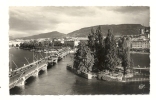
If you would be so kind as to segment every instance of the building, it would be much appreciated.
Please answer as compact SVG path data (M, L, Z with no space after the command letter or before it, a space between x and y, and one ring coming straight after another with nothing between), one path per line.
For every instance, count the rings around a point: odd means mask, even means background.
M84 41L88 40L88 37L77 37L76 39L79 41Z
M146 27L145 30L145 34L147 34L147 37L150 38L150 27Z
M19 44L23 42L11 41L9 41L9 46L14 46L19 45L17 46L21 45Z
M131 43L131 48L134 49L150 49L150 38L149 40L150 36L150 27L146 27L141 29L140 30L140 34L135 36L133 36Z
M135 40L131 42L131 48L134 49L150 49L150 44L149 40Z
M78 46L78 45L80 41L76 40L71 40L73 41L64 41L64 45L72 47Z
M143 38L141 37L145 38L148 38L149 40L150 36L150 27L147 27L140 29L140 37Z

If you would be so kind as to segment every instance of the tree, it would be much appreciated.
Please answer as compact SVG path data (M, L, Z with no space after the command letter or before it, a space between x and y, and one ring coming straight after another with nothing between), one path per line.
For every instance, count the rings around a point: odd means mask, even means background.
M23 47L23 42L22 44L21 42L19 47L22 49Z
M92 52L93 52L94 60L94 65L93 69L96 70L103 70L104 66L103 68L104 64L104 59L103 61L104 57L104 47L103 36L101 31L101 27L99 26L96 30L96 31L95 33L93 29L91 29L91 33L88 37L88 45Z
M104 42L103 36L101 31L101 27L99 26L96 31L97 36L96 43L96 53L98 61L97 63L98 67L99 70L103 70L104 69L104 65L105 51L105 46L103 40Z
M128 68L131 68L129 67L133 66L133 61L130 56L130 47L128 45L130 41L128 40L125 39L127 38L123 38L122 41L122 52L123 50L122 55L122 65L124 70L123 74L125 75Z
M78 49L76 53L75 52L74 61L74 68L82 72L88 72L92 71L92 67L94 64L94 58L92 54L92 52L88 46L85 46L87 45L83 42L82 42L78 45Z
M19 47L18 43L17 45L16 43L16 47Z
M88 39L88 46L91 50L93 53L95 49L95 34L93 28L91 30L91 34L89 34Z
M117 54L117 47L114 35L112 34L112 30L109 29L108 32L107 36L105 40L105 60L104 58L105 62L104 60L105 67L104 65L105 69L107 69L113 71L115 67L119 65L120 63L120 61Z

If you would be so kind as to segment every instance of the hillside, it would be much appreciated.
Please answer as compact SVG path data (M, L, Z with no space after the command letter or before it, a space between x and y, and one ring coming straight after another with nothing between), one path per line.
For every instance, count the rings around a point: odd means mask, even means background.
M57 38L64 37L66 34L61 33L56 31L52 31L54 32L43 33L36 35L26 37L22 37L22 39L32 39L45 38Z
M113 30L113 34L116 35L135 35L139 34L140 31L139 30L140 28L144 28L145 27L140 24L120 24L118 25L100 25L101 27L102 33L105 37L107 35L107 31L108 29L112 29ZM98 26L92 26L92 27L88 27L82 28L80 29L67 34L67 36L80 37L87 37L91 32L91 28L93 28L95 31Z
M15 38L13 36L9 36L9 40L13 40Z
M21 39L31 39L46 38L60 38L68 36L69 37L87 37L91 32L92 27L94 30L95 31L99 25L98 26L94 26L82 28L78 30L76 30L67 34L67 35L56 31L45 33L43 33L36 35L25 37L21 37ZM113 34L116 35L136 35L140 33L140 28L144 28L145 27L140 24L120 24L118 25L100 25L101 27L102 33L105 37L107 34L108 29L112 29L113 30ZM14 38L10 36L10 39L14 39Z

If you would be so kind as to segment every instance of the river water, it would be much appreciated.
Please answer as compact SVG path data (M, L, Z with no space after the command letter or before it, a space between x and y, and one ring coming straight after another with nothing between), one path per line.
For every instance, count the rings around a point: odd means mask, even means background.
M74 74L67 70L66 69L66 65L68 64L72 64L72 55L69 55L66 57L61 61L57 64L48 69L47 72L41 72L37 78L36 77L32 77L27 80L26 81L25 87L21 88L20 87L16 87L10 90L10 94L13 95L81 95L94 94L92 95L101 94L149 94L150 91L149 88L150 87L149 82L136 82L126 83L112 82L108 82L95 79L91 80L88 80L84 78L78 76ZM27 64L26 60L22 57L26 57L29 61L30 63L32 60L32 52L11 48L13 49L10 49L9 53L13 55L10 56L10 60L14 60L17 66L22 66L24 63ZM134 62L135 65L148 66L150 62L149 55L137 54L132 54L132 55ZM137 87L141 84L145 84L145 88L144 89L140 89ZM42 56L45 56L45 54L42 54ZM11 65L14 66L15 68L15 65Z

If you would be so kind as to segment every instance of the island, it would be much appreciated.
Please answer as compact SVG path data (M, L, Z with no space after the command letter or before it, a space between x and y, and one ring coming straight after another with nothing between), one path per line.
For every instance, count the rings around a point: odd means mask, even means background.
M96 29L96 31L93 30L95 29L91 29L91 34L89 34L87 42L80 42L77 48L77 50L75 54L74 53L74 58L73 65L67 65L67 70L68 70L80 76L84 77L88 79L96 78L100 80L109 81L127 82L138 81L148 81L149 79L149 75L143 75L140 77L136 77L134 76L138 73L135 71L134 70L134 64L130 54L130 43L131 39L127 36L128 37L119 37L121 38L117 40L113 34L113 30L109 29L108 28L108 32L106 38L103 37L100 26Z

